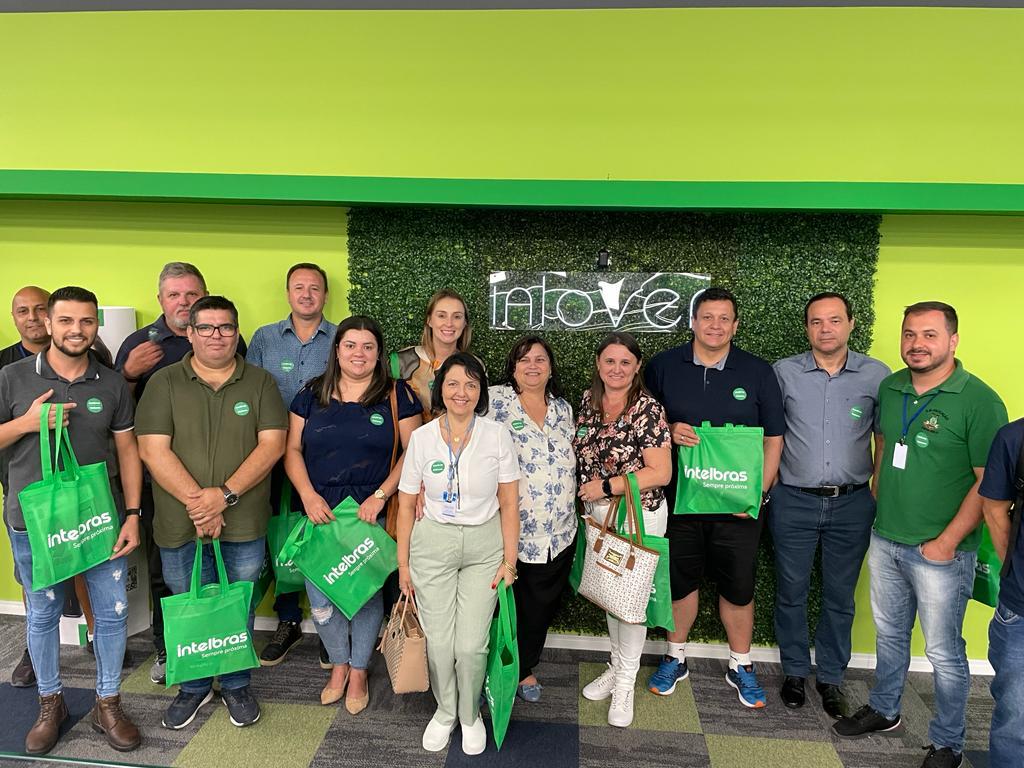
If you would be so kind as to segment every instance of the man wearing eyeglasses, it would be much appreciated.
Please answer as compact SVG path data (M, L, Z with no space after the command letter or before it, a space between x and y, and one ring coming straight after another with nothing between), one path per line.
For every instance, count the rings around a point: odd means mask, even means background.
M192 348L187 335L191 305L208 294L205 278L195 265L184 262L171 262L164 265L159 275L157 300L163 312L155 321L130 334L122 343L117 353L114 366L125 378L137 404L141 399L149 380L156 372L179 362ZM150 670L150 679L154 684L164 685L166 660L161 603L161 598L171 594L164 582L159 551L153 541L153 525L154 505L151 477L144 473L141 503L141 516L149 575L152 607L152 634L156 655ZM245 356L246 348L244 339L238 336L238 352Z
M270 511L270 470L283 454L288 416L274 379L263 369L247 364L238 351L238 315L234 304L222 296L207 296L191 305L187 336L193 350L179 362L153 375L137 410L136 425L142 458L154 479L154 539L160 550L164 580L174 595L189 590L197 536L205 542L219 537L229 581L256 580L264 561L265 537ZM260 718L260 706L249 690L250 674L247 670L220 676L220 689L232 723L240 727L254 724ZM162 719L165 727L178 730L189 724L202 706L212 700L212 678L184 682ZM213 547L204 546L203 582L214 580ZM254 612L250 605L248 628L253 631Z

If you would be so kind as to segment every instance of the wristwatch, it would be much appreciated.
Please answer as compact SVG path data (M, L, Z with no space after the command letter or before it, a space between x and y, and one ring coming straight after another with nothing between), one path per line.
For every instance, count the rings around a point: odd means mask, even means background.
M602 482L602 490L605 496L609 498L613 496L610 479L606 477Z
M227 485L223 485L219 487L223 494L225 502L229 507L237 504L239 500L238 495L229 489Z
M379 488L373 492L373 497L379 500L384 501L387 499L387 495L382 488Z
M141 508L126 508L125 513L127 517L136 516L141 516Z

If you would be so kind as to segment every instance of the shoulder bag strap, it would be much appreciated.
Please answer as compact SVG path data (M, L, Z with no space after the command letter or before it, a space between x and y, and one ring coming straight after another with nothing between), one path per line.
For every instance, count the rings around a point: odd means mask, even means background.
M398 413L397 386L397 378L392 384L389 397L392 417L393 431L393 441L389 473L394 470L397 461L400 438L400 433ZM397 498L388 499L386 508L385 525L385 530L388 534L397 539L397 525L398 507ZM397 353L393 353L394 357L393 365L397 360ZM397 497L397 490L395 496Z

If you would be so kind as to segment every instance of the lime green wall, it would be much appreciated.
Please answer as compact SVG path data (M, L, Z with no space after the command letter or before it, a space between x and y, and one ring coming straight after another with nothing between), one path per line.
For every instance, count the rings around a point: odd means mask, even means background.
M1021 183L1024 179L1024 103L1019 86L1024 64L1024 13L1016 9L884 8L745 8L558 11L379 12L195 12L0 15L0 71L5 73L4 118L0 123L0 168L127 170L478 178L712 180L948 181Z
M243 333L248 337L257 326L278 320L289 312L283 286L287 268L300 260L318 263L327 270L334 288L325 312L332 319L347 316L347 247L345 212L339 208L167 204L0 201L0 345L5 346L18 340L9 313L9 297L24 284L37 284L49 289L75 283L94 290L103 304L136 306L138 324L151 322L159 313L155 287L161 266L169 261L187 261L196 264L204 274L211 292L222 292L237 303ZM0 545L0 600L20 600L20 592L11 578L10 548Z
M957 353L967 369L984 380L1002 396L1012 419L1024 416L1024 370L1019 353L1019 336L1024 326L1016 293L1024 282L1024 217L932 216L885 216L882 223L878 272L876 276L874 344L870 352L894 368L903 367L899 356L899 331L904 307L919 300L942 300L954 305L959 313L961 342ZM987 627L993 610L971 600L964 625L969 658L983 659L987 652ZM853 643L855 652L874 653L867 570L865 566L857 590L857 607ZM924 655L924 640L918 628L913 637L913 654Z

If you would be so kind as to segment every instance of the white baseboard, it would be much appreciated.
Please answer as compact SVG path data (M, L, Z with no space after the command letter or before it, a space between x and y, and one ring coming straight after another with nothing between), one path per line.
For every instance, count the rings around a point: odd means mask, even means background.
M603 636L575 635L549 633L545 646L551 648L602 651L608 651L608 639ZM705 643L687 643L687 655L697 658L728 659L729 651L727 644ZM752 647L751 652L752 661L780 663L779 649L773 647ZM874 669L876 665L875 654L854 653L848 667L858 669ZM987 659L969 659L970 674L992 676L994 671ZM0 601L0 614L24 615L26 610L20 601ZM255 629L263 631L274 631L278 623L276 617L256 616ZM932 672L932 666L926 657L912 657L909 670L913 672ZM650 654L661 654L664 649L663 641L647 641L644 652ZM301 625L303 632L308 634L316 632L312 620L306 618Z

